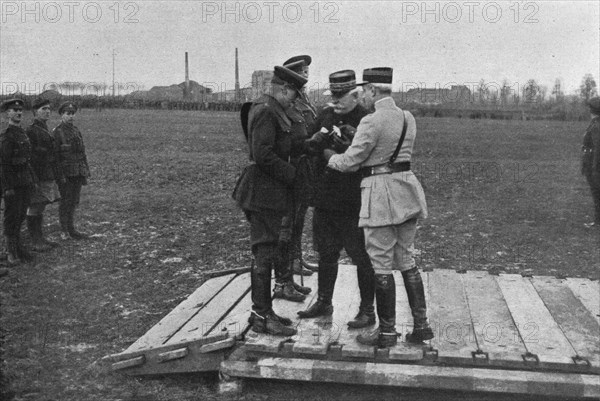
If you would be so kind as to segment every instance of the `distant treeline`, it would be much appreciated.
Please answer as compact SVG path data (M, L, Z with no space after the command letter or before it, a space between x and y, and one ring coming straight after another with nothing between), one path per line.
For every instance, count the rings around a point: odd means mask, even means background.
M413 102L403 102L396 98L396 103L402 108L411 111L416 117L448 117L472 119L534 120L587 120L589 116L589 110L583 101L573 98L568 101L556 102L546 102L538 104L522 104L517 108L497 107L475 103L468 103L454 106L446 104L436 105L426 105ZM217 111L227 111L236 112L241 109L241 103L229 102L215 102L161 101L132 98L126 95L114 97L108 96L99 97L93 96L69 96L55 95L49 99L54 110L64 101L72 101L78 104L80 108L92 109L98 111L106 109L141 109L174 110ZM18 94L0 96L1 101L14 97L22 98L25 102L27 111L36 96ZM323 107L328 99L323 99L317 107Z

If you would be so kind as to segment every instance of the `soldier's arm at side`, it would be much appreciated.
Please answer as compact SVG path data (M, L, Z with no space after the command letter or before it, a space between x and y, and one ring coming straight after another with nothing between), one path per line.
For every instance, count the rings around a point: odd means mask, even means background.
M592 169L592 173L595 177L595 178L600 184L600 119L597 119L592 129L594 130L592 133L593 152Z
M7 195L14 194L14 168L12 164L13 146L12 142L3 137L0 141L0 186L4 192L2 194Z
M289 163L283 160L275 153L274 148L276 140L278 126L275 117L265 106L262 110L257 110L255 117L252 122L250 131L252 152L253 158L259 168L268 175L288 185L293 185L296 172L294 167Z
M361 121L358 127L355 135L350 146L345 153L332 155L329 159L328 163L328 167L343 172L350 172L357 171L363 162L368 158L376 144L376 130L371 120L370 116L366 116Z

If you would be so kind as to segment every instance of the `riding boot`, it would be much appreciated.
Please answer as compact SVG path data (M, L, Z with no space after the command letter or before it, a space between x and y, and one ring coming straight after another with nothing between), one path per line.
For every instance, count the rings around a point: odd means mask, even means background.
M280 321L278 316L271 310L266 313L261 315L253 311L251 313L249 320L251 326L251 330L257 333L262 333L280 336L292 336L297 334L297 330L293 328L286 326Z
M419 343L423 341L432 339L434 334L427 320L427 315L426 302L422 278L417 267L402 272L405 287L414 322L413 332L406 335L406 341L413 343Z
M22 242L22 239L20 238L20 234L17 234L15 238L17 254L18 256L21 260L29 262L33 260L33 257L30 252L26 248Z
M374 271L370 264L363 266L357 266L357 272L359 289L361 300L359 311L354 320L347 323L350 328L362 328L374 325L376 321L373 302L374 302L375 290L375 286Z
M27 215L27 226L30 236L32 245L32 251L43 252L53 249L44 242L42 238L41 228L41 224L38 223L41 222L41 216L35 215L36 216L31 216Z
M89 238L89 235L85 233L79 231L75 228L74 224L75 216L75 212L76 208L72 207L70 211L70 213L68 231L71 238L78 240L85 239Z
M306 310L297 312L300 318L311 318L321 316L328 316L332 315L333 311L332 299L338 270L338 262L333 263L319 262L318 281L318 297L316 302Z
M395 312L396 296L394 275L390 274L375 274L375 294L377 306L377 312L379 319L379 327L375 330L365 335L357 335L357 342L367 345L377 345L380 349L397 345L397 334L395 330Z
M7 250L7 261L8 265L14 266L20 264L21 262L18 254L17 245L16 239L12 236L5 235L5 238Z
M43 215L39 215L37 221L38 230L41 240L44 244L51 246L49 247L54 247L58 246L58 243L51 241L44 237L43 230Z

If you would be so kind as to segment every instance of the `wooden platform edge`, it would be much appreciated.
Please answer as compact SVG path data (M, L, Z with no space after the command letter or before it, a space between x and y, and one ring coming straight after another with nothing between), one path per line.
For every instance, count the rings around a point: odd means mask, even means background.
M471 368L372 363L366 362L348 362L282 358L264 358L257 361L223 360L220 372L231 377L244 378L323 382L331 382L366 385L377 385L477 392L505 393L586 398L600 398L600 376L566 373L540 372Z

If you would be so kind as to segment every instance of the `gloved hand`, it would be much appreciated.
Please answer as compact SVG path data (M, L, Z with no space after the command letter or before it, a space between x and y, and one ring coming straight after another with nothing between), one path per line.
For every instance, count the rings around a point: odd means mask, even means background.
M352 141L351 139L346 139L342 136L343 137L339 137L336 135L337 136L333 136L333 143L331 147L336 153L343 153L347 150L350 145Z
M339 127L343 137L352 141L356 132L356 128L350 125L346 124Z
M322 128L321 131L315 133L311 138L306 140L305 144L309 152L319 154L328 146L329 142L329 138L328 131L324 128Z

